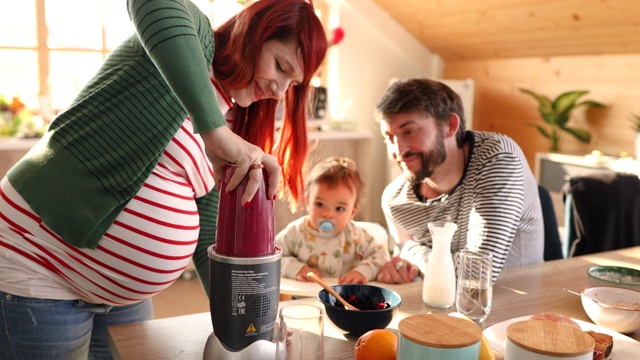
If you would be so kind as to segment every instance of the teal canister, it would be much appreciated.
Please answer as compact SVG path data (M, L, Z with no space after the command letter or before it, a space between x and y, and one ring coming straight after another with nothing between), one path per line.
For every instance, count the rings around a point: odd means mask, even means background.
M479 355L482 330L475 323L462 319L450 316L438 314L421 314L407 317L398 324L399 338L397 360L462 360L477 359Z

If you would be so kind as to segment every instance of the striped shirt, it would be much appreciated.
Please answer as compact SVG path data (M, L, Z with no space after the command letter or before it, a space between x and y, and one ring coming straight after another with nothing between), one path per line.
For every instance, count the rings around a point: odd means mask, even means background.
M150 297L172 284L180 275L192 257L198 241L200 222L196 199L206 195L215 187L212 166L205 154L203 141L194 131L191 121L187 119L169 143L157 164L141 188L118 216L99 242L96 249L80 248L71 245L46 226L5 177L0 185L0 274L0 289L19 296L55 299L82 299L89 302L116 305L133 303ZM225 113L231 104L223 94L216 92L218 104Z
M387 186L382 197L382 206L392 237L401 248L400 256L418 265L421 271L425 273L428 255L432 245L427 223L434 221L450 221L459 225L452 241L451 250L455 260L464 247L485 249L493 252L493 280L495 281L503 267L516 267L543 262L544 236L542 214L536 181L519 146L509 137L494 133L468 131L466 140L470 142L469 160L462 179L453 192L436 199L425 199L415 193L410 183L401 175Z

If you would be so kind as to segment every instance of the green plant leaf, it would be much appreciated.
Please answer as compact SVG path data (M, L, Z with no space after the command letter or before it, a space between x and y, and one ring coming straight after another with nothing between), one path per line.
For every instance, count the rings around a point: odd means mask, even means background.
M574 108L576 100L588 93L588 91L582 91L572 91L566 92L558 96L553 102L552 107L555 111L561 113L565 113L570 111Z
M607 107L603 104L592 100L578 102L578 99L590 92L585 90L570 91L560 94L553 102L547 97L526 89L519 89L520 91L533 97L539 102L539 111L543 121L550 125L550 129L546 129L540 126L537 126L538 131L546 138L551 140L551 147L552 151L557 151L562 132L566 132L580 141L589 143L591 139L591 134L586 130L582 129L572 128L567 125L571 118L571 112L576 108L580 106L595 107Z
M552 101L547 97L543 95L540 95L530 90L526 89L520 88L520 91L533 97L537 100L539 105L539 109L542 114L549 113L552 109Z
M607 106L599 102L591 100L587 100L576 104L574 108L576 108L580 106L597 107L603 108Z
M546 138L550 138L551 136L549 132L544 128L542 126L536 125L535 126L540 133Z
M564 130L573 136L580 141L585 143L589 143L591 139L591 134L587 131L583 129L582 129L566 127L562 129Z
M640 132L640 115L634 114L632 114L630 120L632 123L632 127L636 132Z
M552 125L557 125L561 127L563 127L565 123L569 120L568 114L564 113L548 113L550 114L546 114L542 115L544 121Z

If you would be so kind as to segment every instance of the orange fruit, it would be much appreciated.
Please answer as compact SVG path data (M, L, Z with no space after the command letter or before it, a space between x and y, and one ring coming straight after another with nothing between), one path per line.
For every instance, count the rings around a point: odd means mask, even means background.
M367 332L359 337L355 345L355 360L396 360L397 348L398 339L396 334L388 330L382 329L375 329Z

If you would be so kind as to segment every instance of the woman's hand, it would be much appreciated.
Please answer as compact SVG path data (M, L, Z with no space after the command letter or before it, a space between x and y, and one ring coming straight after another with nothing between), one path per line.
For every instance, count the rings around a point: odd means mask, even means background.
M419 273L419 268L407 261L397 256L393 258L382 267L377 277L377 282L388 283L406 283L414 281L414 280Z
M275 199L281 175L281 168L275 156L264 153L260 148L244 140L227 127L223 126L200 134L205 144L206 154L213 166L216 187L220 190L224 166L228 163L235 163L236 169L225 190L229 192L236 188L248 173L249 179L244 193L241 199L242 204L249 202L254 196L263 180L262 165L266 170L269 176L267 194L270 199Z

